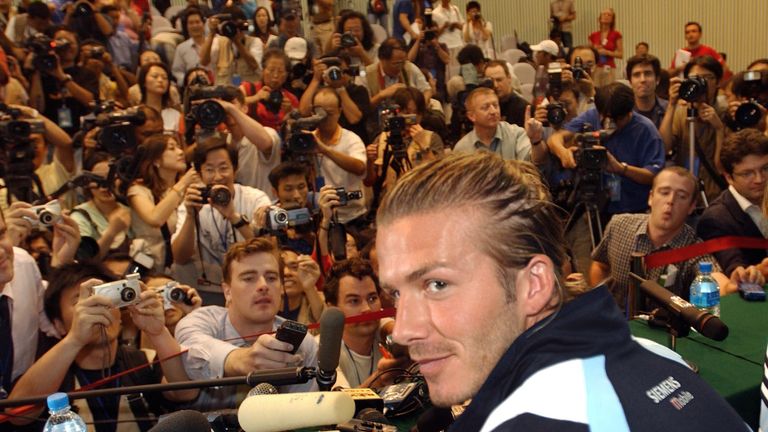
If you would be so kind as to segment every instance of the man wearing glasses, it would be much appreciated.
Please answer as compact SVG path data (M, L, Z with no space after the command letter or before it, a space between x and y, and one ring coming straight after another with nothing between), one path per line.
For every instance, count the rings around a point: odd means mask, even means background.
M659 130L668 153L672 153L675 164L689 168L689 118L693 118L696 147L696 160L692 172L704 182L704 191L709 201L718 196L728 186L718 172L716 150L718 141L722 142L724 129L721 119L727 110L727 104L718 102L717 95L719 83L723 76L723 68L717 60L708 56L694 58L686 65L683 73L686 80L692 77L702 77L706 83L706 91L692 102L680 100L679 94L682 80L677 77L671 78L669 104Z
M697 233L704 240L726 236L741 236L761 238L768 237L768 223L761 210L768 173L768 137L755 129L745 129L731 135L725 140L720 155L720 161L728 187L704 212L697 226ZM737 267L760 264L767 256L765 249L729 249L713 253L727 275Z
M279 130L286 115L299 106L299 100L290 92L284 88L291 66L291 62L287 55L281 50L276 48L271 48L265 52L262 62L263 71L261 82L256 83L250 82L244 82L240 87L246 95L246 103L249 107L249 115L257 120L264 126Z

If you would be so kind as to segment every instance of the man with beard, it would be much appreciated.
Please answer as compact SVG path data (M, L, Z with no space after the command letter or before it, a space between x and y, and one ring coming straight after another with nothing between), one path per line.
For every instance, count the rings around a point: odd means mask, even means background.
M565 257L561 216L531 164L504 160L495 154L454 154L424 164L405 174L384 199L377 215L377 247L381 287L398 302L393 335L394 342L406 346L427 382L432 403L442 408L472 400L450 430L509 431L596 430L647 431L683 429L746 430L744 422L726 402L687 367L654 354L633 341L626 322L605 286L598 287L575 298L564 291L561 270ZM669 401L683 397L696 401L679 410Z

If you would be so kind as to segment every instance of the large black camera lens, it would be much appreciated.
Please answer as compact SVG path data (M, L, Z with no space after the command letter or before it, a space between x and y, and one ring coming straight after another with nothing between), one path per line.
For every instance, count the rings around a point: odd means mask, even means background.
M211 191L211 202L217 205L224 206L228 205L231 200L231 192L226 188L218 188Z
M330 81L337 81L342 79L343 75L343 74L340 68L336 66L334 66L329 68L326 72L327 76Z
M311 133L307 133L301 132L302 133L297 133L292 136L289 142L289 151L293 153L305 154L314 152L316 148L316 141L314 137Z
M219 33L224 36L231 39L237 34L238 28L237 24L233 21L225 21L220 24L219 29Z
M78 17L90 17L93 13L93 9L91 5L87 2L83 2L78 4L75 8L74 13L73 11L73 16Z
M56 67L57 61L54 55L50 54L42 54L35 57L33 61L33 66L38 70L44 72L48 72L53 71Z
M199 105L196 110L196 119L198 124L205 129L214 129L226 119L226 113L223 107L217 102L213 100L206 100Z
M695 102L705 98L707 94L707 81L703 77L695 76L690 76L690 77L681 82L679 90L679 97L688 102Z
M750 128L756 126L759 122L762 116L762 112L758 104L753 101L742 103L737 109L735 115L735 122L742 128Z
M281 89L276 89L271 91L267 99L264 103L265 107L270 111L276 114L280 111L282 105L283 99L283 95Z
M566 116L566 112L562 105L558 103L554 103L547 105L547 120L550 125L555 126L559 126L563 124L565 120Z
M357 39L350 33L348 32L341 35L341 47L344 48L348 48L353 47L357 45Z

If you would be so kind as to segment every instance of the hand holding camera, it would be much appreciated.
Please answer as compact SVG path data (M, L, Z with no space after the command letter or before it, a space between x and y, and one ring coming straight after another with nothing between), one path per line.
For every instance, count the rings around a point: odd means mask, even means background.
M193 213L199 210L207 201L203 201L201 190L205 188L205 185L200 182L194 183L187 187L186 191L184 195L184 204L188 212Z
M155 290L147 289L143 282L139 282L141 290L136 302L128 307L129 312L132 320L138 329L146 333L150 336L158 336L166 330L165 323L165 317L162 298Z
M324 74L328 67L326 64L318 60L313 60L313 80L318 83L323 82L324 78Z
M108 297L93 294L93 288L103 284L103 281L96 279L90 279L81 283L79 289L79 297L77 303L75 304L71 327L64 339L73 343L78 350L83 347L99 340L102 334L102 330L111 326L120 319L118 314L114 311L112 300Z
M78 223L66 214L61 214L53 226L52 257L51 265L55 267L68 263L73 262L80 244L81 237Z
M298 280L304 290L316 290L316 284L321 274L319 265L311 256L305 255L299 255L297 259L298 269Z
M142 289L140 280L140 276L137 272L128 275L123 279L112 282L103 283L91 285L92 295L106 298L111 306L117 308L125 307L139 302Z

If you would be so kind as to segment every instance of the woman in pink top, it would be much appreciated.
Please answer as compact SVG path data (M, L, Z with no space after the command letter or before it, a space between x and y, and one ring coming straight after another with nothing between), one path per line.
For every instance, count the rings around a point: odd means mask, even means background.
M600 30L592 33L589 37L590 44L598 51L599 57L597 60L597 69L594 77L595 85L599 87L615 80L615 72L616 66L614 58L623 59L623 42L621 33L615 30L615 11L611 8L606 8L600 14L598 19Z

